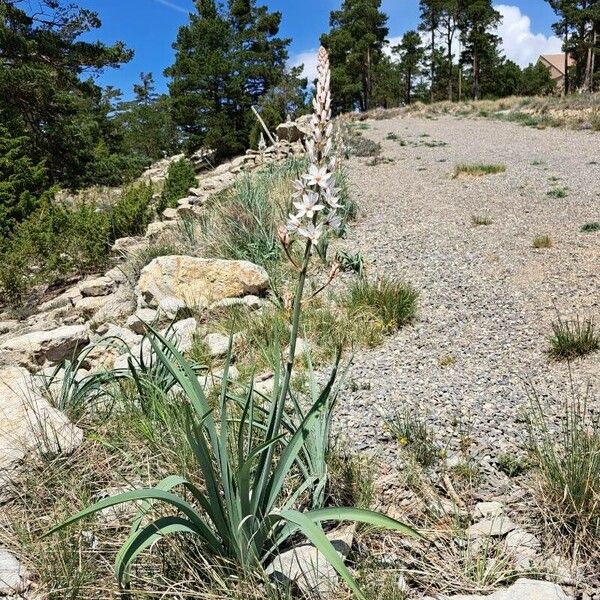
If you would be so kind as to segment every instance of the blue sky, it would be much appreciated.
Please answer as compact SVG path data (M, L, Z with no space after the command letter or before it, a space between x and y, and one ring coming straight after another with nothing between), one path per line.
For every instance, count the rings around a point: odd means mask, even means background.
M160 91L166 89L166 82L162 74L164 68L172 63L173 53L171 46L179 27L187 22L187 14L193 7L193 0L78 0L80 5L97 11L103 23L102 28L94 33L93 37L109 42L122 40L135 51L135 57L131 62L117 70L109 70L99 78L99 84L119 87L126 95L130 95L133 84L137 82L141 71L151 71L154 75ZM552 36L551 25L554 15L545 0L505 0L497 5L504 18L500 31L504 41L504 50L508 57L523 65L537 58L540 53L560 51L560 42ZM342 0L263 0L271 9L283 12L281 35L293 39L290 49L290 64L304 63L310 76L313 68L311 61L313 52L317 47L320 34L328 29L329 12L339 7ZM395 38L418 24L418 0L383 0L383 8L389 16L390 37Z

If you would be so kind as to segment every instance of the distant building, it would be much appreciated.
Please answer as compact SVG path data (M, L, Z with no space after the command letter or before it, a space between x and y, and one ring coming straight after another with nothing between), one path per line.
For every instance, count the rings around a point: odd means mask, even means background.
M561 91L564 87L565 79L565 53L559 54L548 54L540 55L538 62L542 64L548 68L550 72L552 80L555 81L557 91ZM568 66L571 67L575 65L575 61L572 57L568 57Z

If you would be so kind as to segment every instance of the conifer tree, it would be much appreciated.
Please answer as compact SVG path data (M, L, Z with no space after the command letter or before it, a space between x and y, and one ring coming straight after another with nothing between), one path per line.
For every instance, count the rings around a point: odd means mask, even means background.
M332 93L335 111L350 110L358 106L363 112L371 107L371 100L375 83L377 67L383 56L383 47L388 33L387 22L388 16L381 11L381 0L344 0L340 9L330 14L330 32L322 36L321 42L328 49L331 63Z
M226 8L220 8L214 0L196 0L196 12L190 14L190 23L180 28L174 47L176 54L175 63L164 72L172 79L169 88L173 106L174 119L186 136L190 150L203 146L214 148L221 158L242 152L247 148L253 124L251 106L256 105L265 94L280 82L284 74L289 40L277 37L281 19L281 13L270 13L265 6L256 6L256 0L229 0Z
M407 105L411 103L413 87L414 87L414 78L422 73L422 63L425 55L425 51L422 42L421 37L418 32L413 30L405 33L399 45L393 48L393 52L399 56L400 60L400 69L404 79L404 100Z

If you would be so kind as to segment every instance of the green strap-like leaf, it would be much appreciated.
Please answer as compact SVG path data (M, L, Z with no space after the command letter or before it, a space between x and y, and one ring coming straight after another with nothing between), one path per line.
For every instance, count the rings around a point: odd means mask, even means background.
M131 567L140 553L165 536L176 533L190 533L202 537L201 533L195 525L189 520L180 517L172 516L167 517L162 517L158 519L144 528L132 533L119 550L115 559L115 573L118 581L121 586L127 584L129 580Z
M45 537L54 533L76 522L110 507L130 502L149 500L160 500L175 507L189 518L202 534L202 536L215 552L222 553L223 549L222 544L199 516L194 507L173 493L151 488L146 489L135 490L116 495L102 500L68 518L60 524L49 530L44 536Z
M295 525L306 537L321 553L327 561L337 572L354 593L359 600L367 600L365 595L361 592L356 582L340 556L321 528L312 520L305 515L297 511L291 510L285 510L280 513L283 518L291 524Z

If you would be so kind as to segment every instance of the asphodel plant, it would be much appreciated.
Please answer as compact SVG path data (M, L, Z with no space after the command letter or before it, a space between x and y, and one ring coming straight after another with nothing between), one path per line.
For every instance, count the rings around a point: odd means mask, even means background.
M322 431L323 436L329 436L329 427L321 428L322 413L339 392L338 359L325 386L311 395L312 406L303 412L290 394L290 383L294 364L305 283L311 257L320 238L339 224L336 213L339 206L333 180L332 134L329 84L330 72L327 52L322 47L319 53L319 73L311 138L306 142L310 166L295 186L294 205L298 212L290 215L287 231L280 236L287 250L294 235L305 244L291 313L291 345L285 366L275 366L273 393L268 397L256 394L251 384L242 396L232 394L228 380L229 358L226 363L217 408L211 407L193 367L170 341L149 328L149 338L156 360L171 374L169 390L178 389L187 402L178 401L189 413L188 441L198 463L198 475L193 481L176 475L168 477L153 487L131 491L102 500L74 515L53 529L51 533L107 508L127 502L135 502L139 508L127 538L116 556L116 576L122 586L128 586L132 567L139 554L166 536L183 533L197 537L206 559L214 565L237 565L240 572L264 572L300 533L314 545L335 569L358 598L365 598L353 577L321 527L324 522L354 521L396 530L418 538L418 533L403 523L371 511L350 507L327 507L306 499L306 494L322 494L322 473L316 473L307 454L307 441ZM152 508L159 502L172 508L173 514L164 517L164 509L157 516ZM291 410L299 411L292 421L287 413ZM298 505L315 507L310 510L299 510Z

